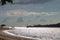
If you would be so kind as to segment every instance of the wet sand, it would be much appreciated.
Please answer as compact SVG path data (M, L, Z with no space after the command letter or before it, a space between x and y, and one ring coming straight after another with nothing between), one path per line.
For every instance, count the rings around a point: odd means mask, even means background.
M16 36L8 35L8 34L6 34L6 33L2 32L3 30L9 30L8 28L7 29L4 28L4 29L0 28L0 40L32 40L33 39L21 38L21 37L15 37ZM11 29L10 30L11 30Z

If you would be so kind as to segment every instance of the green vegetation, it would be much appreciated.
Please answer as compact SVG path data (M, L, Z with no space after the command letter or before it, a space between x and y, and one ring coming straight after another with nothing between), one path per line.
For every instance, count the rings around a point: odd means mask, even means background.
M13 1L11 0L1 0L1 5L5 5L7 3L5 2L13 3Z
M4 24L1 24L0 27L2 28L7 25Z

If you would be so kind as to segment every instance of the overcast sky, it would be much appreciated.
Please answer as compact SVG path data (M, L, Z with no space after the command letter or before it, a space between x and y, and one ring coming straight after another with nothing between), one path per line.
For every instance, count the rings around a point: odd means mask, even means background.
M26 0L19 1L21 0L16 0L18 1L13 3L15 4L8 4L10 5L7 4L3 6L0 6L0 24L5 24L9 26L25 26L29 25L42 24L46 24L59 23L60 21L60 0L28 0L24 1Z

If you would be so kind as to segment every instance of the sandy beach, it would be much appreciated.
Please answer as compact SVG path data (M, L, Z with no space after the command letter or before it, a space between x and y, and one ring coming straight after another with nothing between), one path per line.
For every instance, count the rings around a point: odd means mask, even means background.
M6 33L2 32L3 30L9 30L8 28L7 29L2 29L2 28L0 28L0 40L32 40L32 39L26 39L27 38L15 37L16 36L8 35L8 34L6 34ZM11 30L11 29L10 30Z

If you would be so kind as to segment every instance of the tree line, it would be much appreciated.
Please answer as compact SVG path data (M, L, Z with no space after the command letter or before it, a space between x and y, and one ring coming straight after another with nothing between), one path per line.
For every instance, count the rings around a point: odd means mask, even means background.
M60 23L56 23L58 24L50 24L42 25L40 24L31 26L31 25L26 26L29 27L60 27Z

